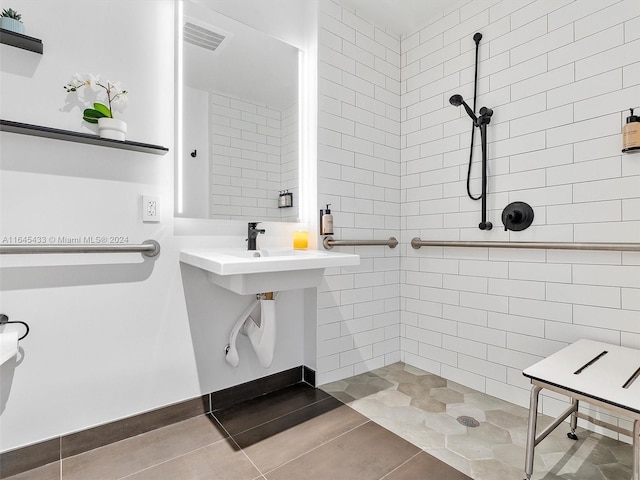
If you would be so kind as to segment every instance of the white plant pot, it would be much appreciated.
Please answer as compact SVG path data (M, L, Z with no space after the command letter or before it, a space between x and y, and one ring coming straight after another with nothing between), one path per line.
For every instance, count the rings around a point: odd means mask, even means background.
M125 141L126 137L127 130L127 126L126 122L118 119L104 117L98 119L99 136L103 138L112 139L114 140Z
M24 34L24 24L21 22L12 18L6 17L0 17L0 28L14 32Z

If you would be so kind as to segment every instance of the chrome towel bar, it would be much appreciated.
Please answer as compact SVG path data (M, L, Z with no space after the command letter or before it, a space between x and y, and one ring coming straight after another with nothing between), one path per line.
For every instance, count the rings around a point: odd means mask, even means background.
M387 240L334 240L332 236L328 236L323 239L323 245L325 249L331 249L335 246L387 246L391 248L395 248L398 244L398 240L394 237L391 237Z
M145 256L150 257L156 257L160 252L160 244L154 240L146 240L141 244L48 244L27 245L17 244L10 244L0 245L0 254L41 254L66 253L141 253Z
M494 241L437 241L423 240L416 237L411 240L411 245L414 249L418 249L424 246L463 247L505 248L534 249L580 250L599 250L640 252L640 243L584 243L562 242L516 242Z

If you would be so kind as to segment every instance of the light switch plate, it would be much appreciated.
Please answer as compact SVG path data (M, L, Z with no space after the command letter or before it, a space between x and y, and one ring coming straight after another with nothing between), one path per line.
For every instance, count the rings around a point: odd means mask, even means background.
M142 195L142 218L143 222L159 222L160 220L159 198L156 196Z

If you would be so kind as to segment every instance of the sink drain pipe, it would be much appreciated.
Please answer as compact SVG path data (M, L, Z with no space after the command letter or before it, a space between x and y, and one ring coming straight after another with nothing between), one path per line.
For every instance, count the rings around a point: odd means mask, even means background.
M275 302L278 292L274 293L270 292L263 294L257 294L255 299L251 303L243 312L235 323L231 331L229 341L225 348L225 359L232 367L237 367L239 363L239 355L236 344L238 333L246 335L248 337L261 365L266 369L272 364L275 348L276 327L275 310ZM260 305L260 323L258 324L251 315L258 305Z

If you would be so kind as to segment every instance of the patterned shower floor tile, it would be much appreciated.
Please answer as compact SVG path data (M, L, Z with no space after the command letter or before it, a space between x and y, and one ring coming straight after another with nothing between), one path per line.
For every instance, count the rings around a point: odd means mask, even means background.
M367 417L432 455L477 480L511 480L523 477L528 410L400 362L383 368L324 385L320 388ZM574 442L566 437L566 433L560 426L536 447L533 480L628 480L631 476L632 446L580 428L577 432L579 440ZM539 415L539 428L548 425L553 419ZM471 424L476 419L477 426L465 426L461 417L470 417Z

